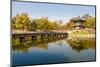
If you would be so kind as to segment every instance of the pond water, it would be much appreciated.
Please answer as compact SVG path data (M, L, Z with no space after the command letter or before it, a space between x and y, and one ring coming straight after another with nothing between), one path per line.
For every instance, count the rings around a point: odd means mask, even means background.
M76 39L78 38L74 39L76 38L72 39L64 38L59 39L55 39L49 38L51 39L37 40L31 41L30 38L26 38L29 39L23 42L21 42L16 38L15 40L13 37L12 41L13 39L12 44L12 64L15 65L31 65L44 64L59 63L67 63L72 62L87 61L94 61L96 60L95 49L96 48L95 39Z

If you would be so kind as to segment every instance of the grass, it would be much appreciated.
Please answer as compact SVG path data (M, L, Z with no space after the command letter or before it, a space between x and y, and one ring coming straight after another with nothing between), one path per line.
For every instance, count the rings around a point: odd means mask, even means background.
M75 31L72 33L70 34L95 34L95 32L88 31L84 30L79 30Z

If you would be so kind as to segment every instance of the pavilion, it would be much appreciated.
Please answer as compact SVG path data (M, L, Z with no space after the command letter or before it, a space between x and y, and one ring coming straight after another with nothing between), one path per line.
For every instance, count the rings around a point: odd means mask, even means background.
M74 28L77 29L84 29L85 27L83 24L86 20L82 18L81 18L77 17L79 18L74 18L71 20L75 23Z

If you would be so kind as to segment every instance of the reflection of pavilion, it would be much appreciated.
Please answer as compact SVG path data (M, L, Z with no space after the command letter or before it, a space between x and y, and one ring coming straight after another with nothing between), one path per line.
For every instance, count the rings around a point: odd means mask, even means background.
M84 29L85 27L83 24L85 21L86 20L79 17L77 18L73 18L72 20L75 24L74 28L77 29Z
M80 53L82 50L89 49L95 49L96 48L95 39L68 39L67 42L68 42L70 47L74 50Z

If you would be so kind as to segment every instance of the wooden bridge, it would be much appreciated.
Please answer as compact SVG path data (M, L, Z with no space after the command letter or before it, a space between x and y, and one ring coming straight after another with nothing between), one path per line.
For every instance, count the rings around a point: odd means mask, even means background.
M50 37L55 38L66 38L68 35L68 33L64 32L16 32L14 33L13 31L12 36L14 38L19 38L21 43L25 38L26 37L31 37L32 40L36 40L39 36L40 39L44 39L45 37L48 38L52 38Z

